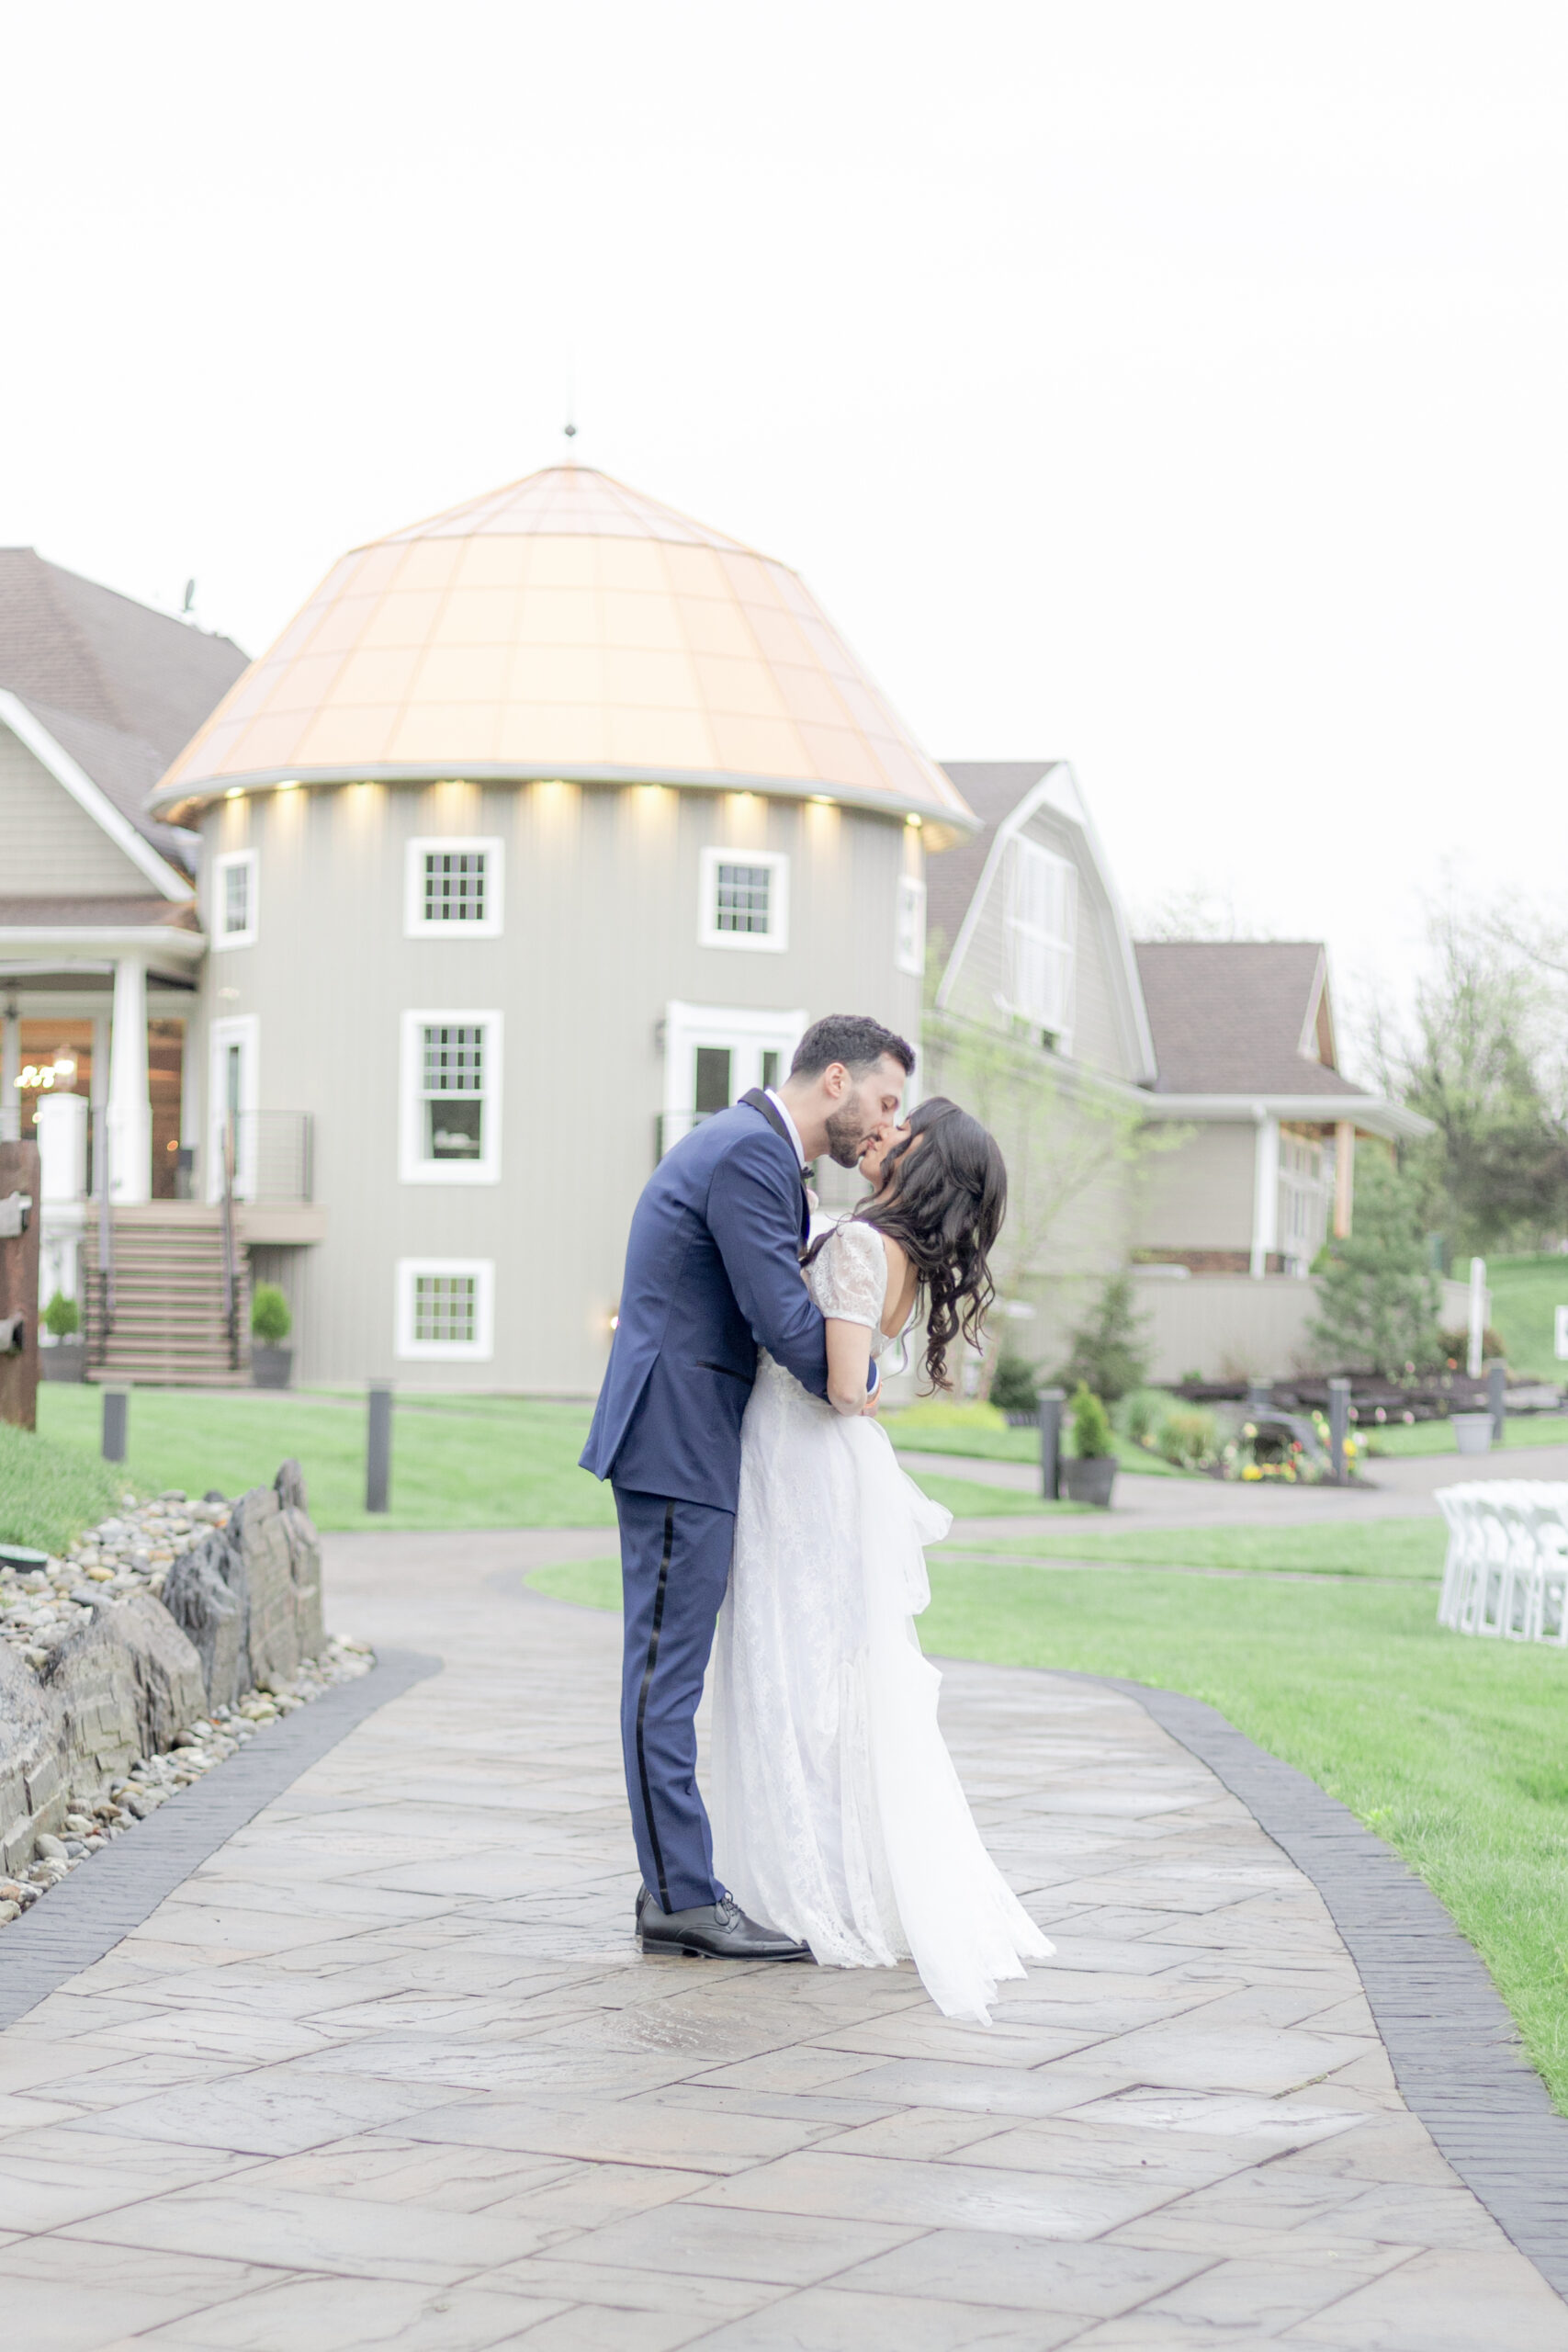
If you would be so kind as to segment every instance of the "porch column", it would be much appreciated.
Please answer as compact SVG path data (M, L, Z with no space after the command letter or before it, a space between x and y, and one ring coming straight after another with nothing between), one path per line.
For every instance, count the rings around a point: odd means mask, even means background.
M1249 1272L1254 1279L1261 1279L1266 1275L1268 1256L1278 1248L1280 1129L1278 1119L1268 1115L1261 1104L1254 1105L1255 1131L1255 1151L1253 1227Z
M19 1015L16 999L10 999L0 1017L0 1142L20 1142L21 1106L17 1082L20 1070Z
M152 1128L149 1081L145 961L133 956L120 958L115 964L107 1116L111 1199L123 1206L150 1200Z
M1338 1121L1335 1128L1335 1176L1333 1226L1334 1238L1345 1238L1350 1235L1352 1219L1355 1128L1353 1121Z

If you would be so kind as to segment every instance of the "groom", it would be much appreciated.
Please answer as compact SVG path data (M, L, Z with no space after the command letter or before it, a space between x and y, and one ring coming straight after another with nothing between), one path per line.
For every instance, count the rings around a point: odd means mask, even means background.
M800 1255L808 1229L808 1163L824 1155L852 1168L874 1136L895 1121L915 1054L903 1039L865 1016L829 1015L806 1031L782 1088L750 1091L739 1104L700 1124L661 1160L634 1211L615 1340L581 1464L613 1484L620 1528L625 1622L621 1729L627 1789L643 1882L636 1917L643 1949L727 1958L798 1960L807 1948L751 1921L714 1879L710 1825L696 1784L694 1717L730 1566L740 1460L740 1426L761 1345L818 1397L827 1397L825 1325L801 1278Z

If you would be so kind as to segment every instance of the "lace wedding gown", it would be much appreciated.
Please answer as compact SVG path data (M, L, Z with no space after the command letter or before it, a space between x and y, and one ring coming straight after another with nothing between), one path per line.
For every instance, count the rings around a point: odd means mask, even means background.
M946 2015L987 2023L998 1980L1023 1975L1022 1961L1053 1952L987 1857L937 1724L938 1671L921 1655L912 1620L931 1599L921 1546L946 1535L952 1515L925 1498L898 1467L887 1433L872 1419L840 1417L763 1351L745 1418L733 1563L714 1652L711 1804L716 1873L749 1914L807 1941L821 1965L886 1966L911 1956L932 1999ZM807 1272L813 1296L825 1316L867 1326L878 1354L888 1268L881 1237L865 1223L841 1222Z

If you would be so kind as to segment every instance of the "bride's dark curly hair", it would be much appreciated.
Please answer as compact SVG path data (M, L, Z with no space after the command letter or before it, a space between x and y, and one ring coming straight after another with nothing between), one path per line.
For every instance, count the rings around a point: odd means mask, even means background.
M885 1162L879 1189L854 1215L899 1243L915 1271L926 1314L925 1373L933 1389L950 1386L946 1353L959 1335L977 1348L985 1317L996 1295L987 1261L1006 1215L1008 1184L1005 1163L995 1139L979 1122L946 1097L923 1101L908 1116L909 1135L894 1147Z

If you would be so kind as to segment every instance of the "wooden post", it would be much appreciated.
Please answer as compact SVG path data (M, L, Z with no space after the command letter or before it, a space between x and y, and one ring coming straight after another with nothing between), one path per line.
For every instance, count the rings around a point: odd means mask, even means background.
M21 1317L21 1347L0 1354L0 1419L28 1430L36 1430L36 1403L39 1376L38 1321L39 1317L40 1161L37 1142L0 1142L0 1203L18 1193L30 1204L25 1214L25 1229L12 1238L0 1238L0 1325Z

